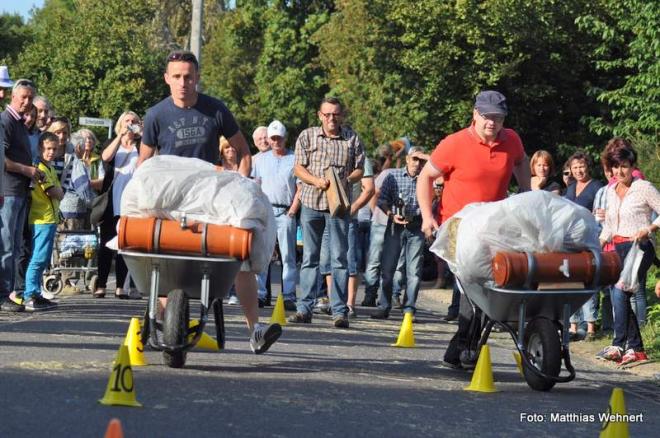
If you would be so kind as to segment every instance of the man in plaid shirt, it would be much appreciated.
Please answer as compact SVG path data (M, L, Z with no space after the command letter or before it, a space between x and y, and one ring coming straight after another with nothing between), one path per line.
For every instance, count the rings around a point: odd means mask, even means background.
M388 223L385 232L381 264L382 268L382 278L378 309L371 317L375 319L383 319L388 318L391 306L393 278L401 252L405 247L406 284L405 299L403 306L403 313L415 313L415 305L420 285L422 274L425 236L421 229L421 213L416 194L417 177L429 157L418 147L411 147L406 157L406 167L394 170L386 178L383 183L377 205L388 217ZM401 208L400 203L403 203L403 212Z
M295 175L302 181L301 196L302 205L301 222L303 233L303 260L300 273L301 296L297 304L297 312L287 320L293 323L311 323L313 306L316 296L319 273L319 262L322 237L325 227L329 227L332 276L331 304L333 324L336 328L349 328L347 303L348 271L347 267L349 212L334 217L330 215L326 191L331 183L324 177L326 169L333 167L336 171L347 192L349 185L359 181L363 174L364 158L364 147L356 133L350 128L342 125L344 110L338 98L329 97L322 100L318 114L321 126L308 128L299 135L295 149Z

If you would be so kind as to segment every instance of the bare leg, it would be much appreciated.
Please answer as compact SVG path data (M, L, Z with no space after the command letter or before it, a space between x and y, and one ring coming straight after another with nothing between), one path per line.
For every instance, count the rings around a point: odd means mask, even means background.
M590 333L595 334L596 331L595 326L595 322L587 322L587 332Z
M242 271L237 274L235 282L236 293L238 297L244 313L248 327L251 332L259 321L257 285L255 273Z
M355 306L356 297L359 281L359 276L349 276L348 285L348 292L347 305L351 307Z

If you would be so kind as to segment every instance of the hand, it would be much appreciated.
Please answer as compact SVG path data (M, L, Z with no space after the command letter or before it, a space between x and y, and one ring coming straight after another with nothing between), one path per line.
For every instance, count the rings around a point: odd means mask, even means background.
M35 167L31 166L26 166L25 169L26 169L24 175L36 182L41 182L45 177L45 173L41 171Z
M642 228L636 233L634 237L634 241L644 241L650 237L651 232L649 228Z
M604 222L605 218L605 209L602 209L600 208L595 210L594 215L595 217L598 222Z
M297 212L293 211L290 207L290 209L288 209L286 214L291 218L297 217L296 216Z
M433 238L433 235L438 228L439 230L439 225L435 219L423 219L422 224L422 232L425 234L426 238L430 239Z
M320 177L322 178L316 178L314 186L323 191L327 190L329 188L330 182L326 178Z
M406 220L405 217L398 215L393 215L392 218L393 218L393 222L400 225L406 225L410 222Z

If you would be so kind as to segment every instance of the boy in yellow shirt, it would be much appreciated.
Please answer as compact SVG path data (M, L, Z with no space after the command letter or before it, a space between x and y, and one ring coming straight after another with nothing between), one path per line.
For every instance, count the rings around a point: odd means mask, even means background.
M46 132L39 137L39 147L40 157L37 168L46 175L33 187L31 194L31 204L28 221L32 232L32 253L26 273L26 283L23 301L26 311L40 311L47 310L57 307L55 303L41 296L42 275L51 257L57 225L59 221L59 203L64 194L55 170L51 163L55 159L58 149L58 138L52 133Z

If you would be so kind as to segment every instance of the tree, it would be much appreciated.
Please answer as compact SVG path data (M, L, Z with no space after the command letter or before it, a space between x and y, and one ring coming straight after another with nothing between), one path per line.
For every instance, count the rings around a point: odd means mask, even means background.
M79 0L74 2L48 2L45 8L37 12L31 24L35 33L34 41L28 45L19 57L18 69L23 76L34 79L41 93L49 97L58 114L69 116L74 122L80 115L107 117L113 118L128 108L144 115L145 110L166 94L162 76L165 52L155 37L152 22L155 0L133 0L129 2L97 2L93 0Z

